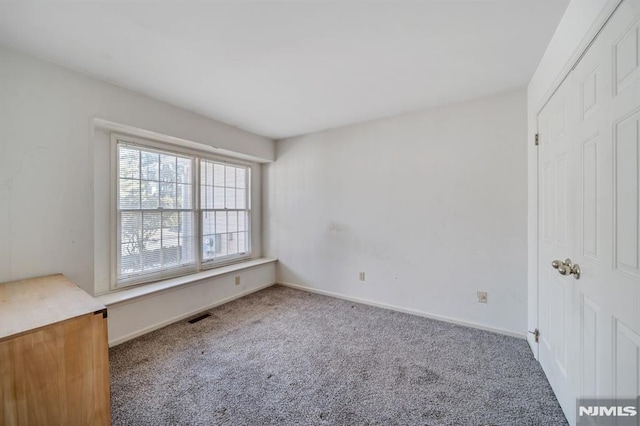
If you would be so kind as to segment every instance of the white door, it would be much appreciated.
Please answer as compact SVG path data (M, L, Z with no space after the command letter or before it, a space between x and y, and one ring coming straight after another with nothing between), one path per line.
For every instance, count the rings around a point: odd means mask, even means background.
M577 383L579 395L617 398L640 396L640 222L639 218L640 180L640 0L625 0L618 9L574 71L578 95L579 118L576 127L573 152L580 161L581 167L573 172L581 185L572 200L577 204L575 261L581 265L582 275L575 285L579 292L576 304L578 312L577 331L580 338L580 379Z
M640 0L624 0L557 93L539 115L540 148L539 155L540 196L539 275L539 296L540 362L571 424L576 422L575 397L630 398L640 394ZM560 275L550 262L569 258L580 267L580 279L573 275ZM560 139L555 122L563 122L566 128Z
M540 262L539 267L539 360L562 407L568 418L575 402L575 393L571 385L569 369L571 365L569 340L571 333L573 281L570 277L562 276L551 265L554 260L564 261L573 251L573 243L570 229L575 207L570 201L570 197L575 185L569 173L576 167L575 157L571 155L572 123L572 75L569 76L538 116L539 145L539 218L540 222L539 249Z

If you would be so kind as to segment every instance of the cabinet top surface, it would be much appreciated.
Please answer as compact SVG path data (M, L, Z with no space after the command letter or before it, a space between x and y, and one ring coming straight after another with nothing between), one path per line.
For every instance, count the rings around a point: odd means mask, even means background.
M18 334L51 324L86 314L104 310L105 306L89 295L66 278L61 274L4 283L0 284L0 340Z

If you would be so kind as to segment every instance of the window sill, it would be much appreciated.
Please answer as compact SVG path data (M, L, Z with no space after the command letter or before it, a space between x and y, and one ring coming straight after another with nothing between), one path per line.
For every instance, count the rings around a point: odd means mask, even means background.
M199 272L183 276L160 281L157 282L128 289L116 290L100 295L95 298L107 307L123 302L187 284L251 268L277 261L277 258L258 258L230 265Z

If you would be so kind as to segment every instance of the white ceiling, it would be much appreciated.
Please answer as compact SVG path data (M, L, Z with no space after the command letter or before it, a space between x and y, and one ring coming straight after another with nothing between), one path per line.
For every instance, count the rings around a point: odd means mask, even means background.
M527 85L567 5L569 0L373 1L141 1L24 1L0 3L0 44L22 50L173 104L271 138L278 139L482 96Z

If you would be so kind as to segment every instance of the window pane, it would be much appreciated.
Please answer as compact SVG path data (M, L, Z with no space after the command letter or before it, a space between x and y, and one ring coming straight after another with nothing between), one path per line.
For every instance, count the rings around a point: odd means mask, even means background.
M170 153L157 152L152 149L130 147L118 144L118 210L146 210L144 211L119 211L118 275L119 279L150 272L157 272L183 265L194 265L197 245L194 222L196 214L192 211L158 211L159 206L165 209L193 209L194 191L192 174L194 158Z
M202 231L204 235L214 234L215 232L215 213L211 212L206 212L206 211L202 213Z
M162 238L162 249L161 258L163 267L174 267L179 265L179 242L178 238Z
M226 233L227 231L227 212L216 212L215 215L216 215L215 224L215 230L217 234Z
M220 234L219 244L220 244L218 249L217 252L217 257L219 257L226 256L228 252L227 253L228 234L224 233L225 234Z
M176 209L176 184L169 182L160 182L160 206L164 208L171 209Z
M213 208L217 209L221 209L225 208L225 189L222 187L214 187L214 191L213 196L214 199L213 204Z
M248 252L248 238L247 240L248 233L246 232L240 232L239 235L238 239L238 243L239 251L245 253L243 252Z
M206 261L215 258L216 254L216 250L219 245L215 243L219 236L213 234L205 234L203 237L203 257Z
M159 154L154 152L148 152L142 151L141 153L142 179L154 181L159 181L159 173L160 163Z
M202 236L203 260L218 259L246 252L248 232L248 211L221 211L225 210L243 210L248 208L247 180L249 175L248 168L243 166L236 166L203 159L200 163L201 172L200 191L201 207L218 211L214 212L203 212L202 227Z
M121 247L120 270L120 276L135 273L140 271L141 266L141 258L139 253L136 248L132 246L124 243Z
M178 226L179 236L179 257L181 265L192 264L195 262L195 247L194 240L195 236L194 229L194 212L181 212L179 215L179 222Z
M209 209L213 208L213 169L214 171L213 163L205 161L201 161L200 166L201 170L200 175L201 173L200 182L201 188L200 200L201 208L205 209Z
M140 154L139 150L125 147L119 146L119 159L118 163L119 173L119 177L126 178L139 179L140 175Z
M154 209L159 207L159 186L158 182L150 181L141 181L141 193L142 209Z
M130 253L139 253L139 247L141 235L141 222L142 212L123 212L120 216L120 235L119 237L121 245L127 249L122 251L123 254Z
M177 182L181 183L192 184L192 159L186 158L178 157L177 162Z
M225 186L225 166L221 164L214 164L214 175L213 184L216 186Z
M160 180L166 182L177 182L176 173L177 173L176 166L176 157L171 155L160 154Z
M236 208L239 209L245 209L246 207L246 194L244 189L237 189L236 192Z
M162 215L162 267L178 265L179 261L179 243L180 231L179 214L176 212L163 212Z
M229 255L233 255L238 253L237 244L237 234L235 233L228 233L227 236L227 254Z
M170 232L176 235L170 235L177 237L178 227L178 212L163 212L161 214L162 218L163 238L168 238L167 232Z
M213 209L213 188L209 186L205 186L201 181L200 190L201 190L200 195L200 209Z
M225 186L228 187L234 187L235 189L236 183L236 167L229 166L225 166L225 176L226 174L225 182Z
M140 209L140 180L123 179L119 179L119 209Z
M227 231L230 232L236 232L238 229L238 213L234 211L235 212L228 212L227 215Z
M143 212L142 229L142 259L143 264L142 266L144 270L152 270L160 267L161 231L161 213L153 213Z
M246 212L238 212L238 230L241 231L245 231L247 230L246 225Z
M214 167L213 163L206 161L201 161L201 183L204 185L213 186L214 179L213 178Z
M237 168L236 171L236 187L239 188L246 188L246 179L247 177L245 168Z
M159 241L160 237L161 222L162 214L159 212L142 212L142 239L143 247L145 250L152 246L155 242Z
M177 187L178 192L177 195L177 208L182 209L192 209L192 198L193 186L189 184L178 184Z
M121 214L120 230L120 268L119 275L123 276L144 272L157 271L183 265L193 264L195 259L194 230L193 222L194 218L194 212L125 212Z
M235 197L235 189L231 188L226 188L225 193L225 208L234 209L236 208Z
M237 212L231 212L219 211L217 212L203 212L202 219L202 235L203 260L211 260L222 257L227 256L230 248L234 250L229 240L230 236L229 226L233 227L237 227Z
M159 207L171 209L184 208L191 209L193 203L192 168L193 162L192 158L140 149L119 146L119 167L120 185L118 197L121 209L154 209Z

